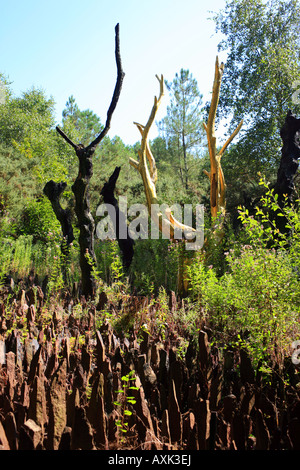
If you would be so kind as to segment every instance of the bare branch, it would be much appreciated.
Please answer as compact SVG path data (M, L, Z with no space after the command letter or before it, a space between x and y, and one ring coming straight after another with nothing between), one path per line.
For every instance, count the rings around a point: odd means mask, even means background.
M112 115L115 109L119 99L123 82L125 75L124 70L123 72L120 51L119 28L119 24L117 24L115 28L115 53L117 68L117 79L113 95L112 100L107 113L107 118L106 123L104 128L96 139L89 145L89 149L96 147L109 131L111 122Z
M215 73L213 85L212 97L209 114L207 124L208 130L209 128L210 133L214 133L215 120L216 116L219 99L221 82L223 74L224 69L224 65L223 61L219 66L219 60L217 55L215 65Z
M129 159L130 164L137 170L139 170L139 164L136 160L131 157Z
M78 145L75 144L61 129L57 126L56 125L56 129L59 134L64 138L64 140L76 150L78 149Z
M222 155L235 136L237 135L241 128L243 124L243 120L241 120L241 121L235 130L228 139L223 146L219 153L219 155Z
M156 77L159 82L160 86L160 90L159 97L155 97L154 100L154 104L146 126L144 128L143 137L142 141L146 142L151 127L153 123L160 104L163 96L164 96L164 81L163 76L162 74L160 79L157 74Z
M148 140L148 136L151 126L153 123L164 93L164 83L163 74L160 78L156 75L160 85L160 89L159 98L155 97L153 106L146 126L144 126L136 122L134 122L141 134L141 148L139 151L139 163L132 159L129 160L131 165L139 171L143 180L144 186L149 212L151 212L151 204L155 203L157 202L156 189L155 184L157 179L156 162L150 150ZM146 161L148 160L150 168L150 172Z
M149 143L147 139L145 143L145 148L146 154L149 164L150 168L150 172L151 178L154 183L156 183L157 179L157 171L155 159L150 149ZM145 128L142 125L135 122L135 123L138 128L140 132L142 137L143 137L143 133Z
M153 106L146 127L136 122L134 122L141 134L141 148L139 151L139 162L131 158L129 160L130 164L140 172L143 181L149 214L155 222L159 228L160 232L174 240L175 230L177 228L182 229L184 238L189 239L191 233L196 231L191 227L187 226L176 220L170 210L166 209L163 213L161 212L152 211L152 206L157 204L156 186L157 178L157 171L155 159L150 149L148 138L149 131L153 123L159 106L164 93L164 83L163 74L160 78L156 75L160 85L160 89L159 98L155 97ZM147 164L147 160L149 164L149 168Z
M117 24L115 28L115 53L117 68L117 79L111 103L108 110L107 115L106 123L104 128L98 136L86 147L87 151L92 151L96 147L109 131L111 123L111 119L119 99L124 78L125 74L122 68L122 65L120 51L119 28L119 24ZM71 139L57 126L56 129L58 132L64 139L69 144L76 150L78 150L79 146L73 143Z
M119 24L116 25L115 32L115 52L117 67L117 79L111 103L108 110L105 127L99 135L87 146L77 145L62 131L57 126L57 130L64 140L74 148L79 161L79 169L77 178L72 186L72 190L75 196L75 212L77 217L80 233L79 237L80 253L80 264L82 275L82 291L86 298L89 296L94 297L95 291L95 279L93 275L93 266L96 262L96 258L94 248L94 237L95 225L93 217L90 211L89 190L89 183L93 173L93 166L92 157L97 145L107 133L110 127L112 115L118 102L124 77L124 73L122 69L119 42ZM88 252L89 258L86 257Z

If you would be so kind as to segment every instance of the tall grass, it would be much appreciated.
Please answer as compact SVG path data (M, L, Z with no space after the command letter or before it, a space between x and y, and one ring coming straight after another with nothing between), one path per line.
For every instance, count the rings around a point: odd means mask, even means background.
M21 278L22 278L28 275L32 267L32 236L21 236L13 242L14 244L10 268L10 272L14 275L16 275Z
M41 280L47 276L54 282L57 277L61 275L61 270L62 258L60 245L56 239L50 239L47 243L40 241L33 243L33 235L21 235L16 239L6 238L0 239L0 281L4 279L5 275L11 275L15 281L27 278L32 271ZM70 259L68 262L68 271L70 283L79 280L80 276L78 269L78 256L75 247L70 253Z

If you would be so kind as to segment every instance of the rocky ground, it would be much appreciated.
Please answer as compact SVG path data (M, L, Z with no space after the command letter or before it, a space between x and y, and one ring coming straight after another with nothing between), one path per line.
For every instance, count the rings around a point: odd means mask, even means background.
M18 295L8 295L8 291L2 291L0 302L0 448L10 450L90 450L94 449L175 450L300 450L300 381L298 372L290 359L286 358L284 368L281 372L275 362L269 381L265 381L260 371L254 369L248 354L244 350L232 349L221 355L217 347L210 344L211 330L202 322L197 339L188 338L188 346L184 355L179 354L178 343L180 333L174 324L170 324L164 337L143 331L142 336L117 334L108 320L98 329L95 325L96 312L104 305L84 305L84 314L77 318L72 311L73 302L70 296L48 309L46 318L43 291L39 288L18 291ZM131 308L137 315L143 302L143 312L148 300L131 297ZM107 304L106 311L119 306ZM173 301L169 309L177 308Z

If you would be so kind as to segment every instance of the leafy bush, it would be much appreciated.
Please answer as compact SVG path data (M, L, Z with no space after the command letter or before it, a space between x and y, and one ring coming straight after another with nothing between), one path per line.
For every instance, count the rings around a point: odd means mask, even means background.
M199 253L188 268L188 275L190 283L191 297L202 309L204 316L208 317L215 330L222 334L224 343L234 339L249 350L256 361L263 361L267 354L282 355L289 352L292 342L300 336L300 291L299 286L300 240L299 212L293 207L286 206L280 207L274 194L268 189L262 200L261 208L257 206L255 216L250 216L246 210L240 210L240 216L244 229L241 237L243 243L239 242L226 253L227 271L219 278L213 266L207 267L203 258ZM280 232L275 222L274 214L281 214L287 220L287 232ZM248 244L244 244L244 240L248 240Z
M29 200L25 206L22 213L21 222L19 226L19 231L25 235L32 235L34 242L38 240L47 242L49 235L54 233L57 237L59 239L61 231L60 225L54 213L50 202L45 196L41 196L39 199Z

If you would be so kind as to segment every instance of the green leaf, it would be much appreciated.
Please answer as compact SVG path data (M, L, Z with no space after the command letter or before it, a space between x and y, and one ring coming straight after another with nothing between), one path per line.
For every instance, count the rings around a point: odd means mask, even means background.
M128 400L127 399L128 403L132 404L136 404L136 400Z

